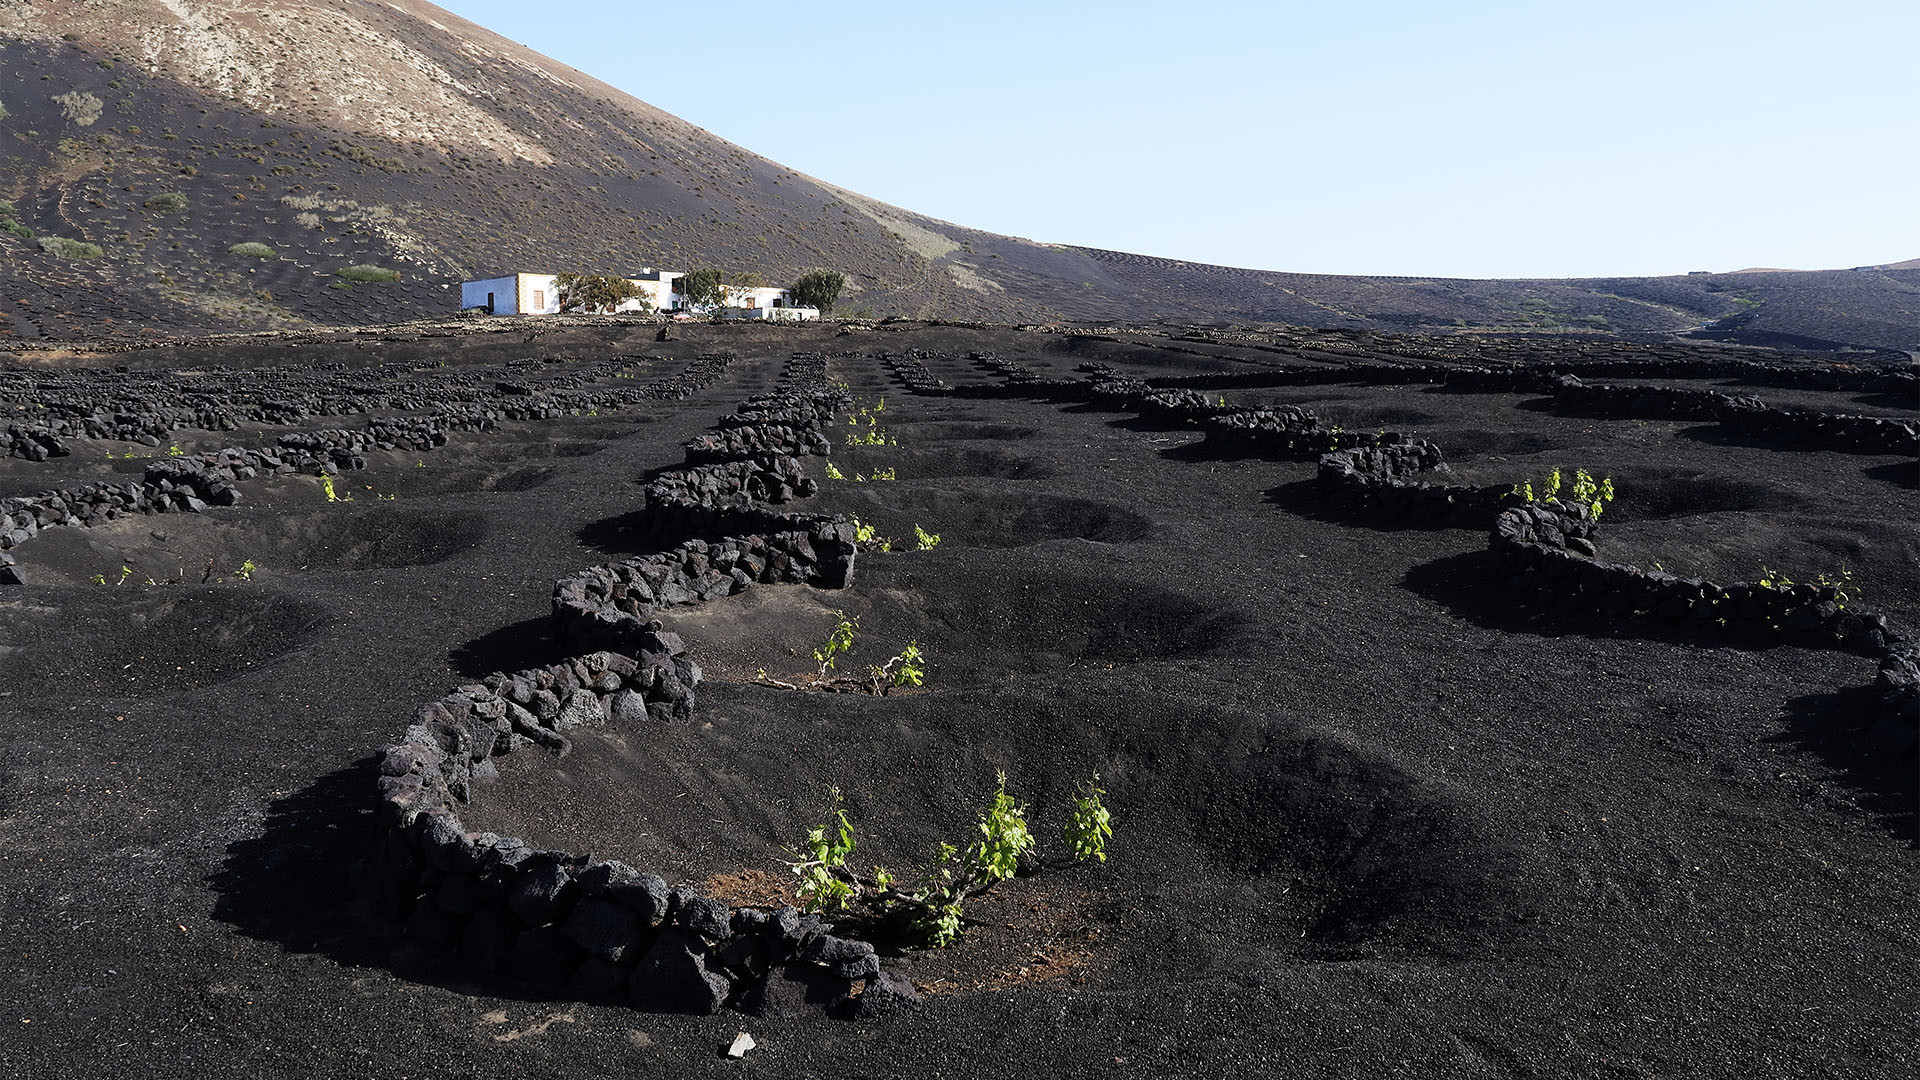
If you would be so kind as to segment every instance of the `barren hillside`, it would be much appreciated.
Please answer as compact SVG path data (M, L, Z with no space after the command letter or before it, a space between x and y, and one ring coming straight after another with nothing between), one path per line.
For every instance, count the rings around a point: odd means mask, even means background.
M1855 271L1545 282L1343 277L1236 269L1041 243L963 228L875 201L785 168L431 5L410 0L173 0L132 6L110 0L24 0L0 8L0 247L0 275L7 283L0 339L149 336L179 330L375 322L451 311L459 278L518 269L625 269L646 266L750 268L777 282L818 264L845 270L853 284L847 305L881 314L1018 322L1073 320L1281 321L1352 328L1670 334L1715 323L1732 338L1815 347L1846 345L1898 349L1920 346L1920 271L1898 264ZM361 264L398 272L398 281L356 281L338 272Z

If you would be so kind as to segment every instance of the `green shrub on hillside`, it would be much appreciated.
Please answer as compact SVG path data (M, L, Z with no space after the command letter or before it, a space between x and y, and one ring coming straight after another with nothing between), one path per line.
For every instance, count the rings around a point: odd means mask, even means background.
M42 251L65 259L88 259L101 257L103 250L99 245L63 237L42 237L37 241Z
M272 258L278 253L273 248L263 243L257 242L241 242L228 247L228 253L242 256L260 258Z
M51 100L61 107L62 115L70 122L80 127L90 126L98 120L104 108L104 102L96 95L76 90L63 95L54 95Z
M400 280L400 275L397 271L370 264L358 264L335 270L336 276L354 282L390 282Z
M182 193L170 192L154 196L146 200L143 204L147 209L162 213L174 213L184 210L188 204L188 200Z
M329 153L360 165L374 168L391 173L399 173L408 171L404 162L398 158L378 156L374 151L360 144L336 141L329 146Z
M32 231L17 220L17 212L12 203L6 200L0 199L0 231L11 234L22 239L31 239L33 235Z

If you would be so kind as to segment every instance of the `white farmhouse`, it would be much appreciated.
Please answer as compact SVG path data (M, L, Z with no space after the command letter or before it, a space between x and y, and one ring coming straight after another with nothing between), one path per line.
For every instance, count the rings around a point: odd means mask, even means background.
M466 281L461 285L461 309L479 309L495 315L546 315L560 313L556 274L518 273L510 275ZM720 314L723 318L789 321L819 320L821 311L814 307L794 305L789 290L773 287L742 288L725 285ZM651 303L652 311L664 313L688 311L690 306L678 288L685 273L647 268L627 278ZM623 301L614 312L634 312L643 309L640 299Z
M797 321L817 320L820 316L818 308L793 305L790 290L772 287L740 288L724 286L724 317L728 318Z
M554 314L559 310L555 274L518 273L512 275L463 282L461 288L461 309L483 308L495 315Z
M680 296L677 290L677 282L686 275L680 272L666 271L648 267L628 279L651 300L652 309L657 312L666 312L679 309L682 305ZM636 310L638 305L623 304L621 310Z
M560 313L556 274L518 273L511 275L463 282L461 288L461 309L482 308L495 315L535 315ZM685 274L648 267L627 279L651 302L652 310L662 312L680 309L682 302L675 285ZM635 312L643 309L639 299L629 299L615 308L615 313Z

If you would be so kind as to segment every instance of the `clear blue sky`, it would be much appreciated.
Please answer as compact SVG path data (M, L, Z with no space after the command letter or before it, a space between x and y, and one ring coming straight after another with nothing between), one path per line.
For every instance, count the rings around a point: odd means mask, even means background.
M1920 258L1920 1L1432 0L1105 2L836 3L706 6L439 0L449 10L577 68L765 157L883 201L968 226L1037 239L1271 270L1487 277L1633 275L1761 266L1824 268Z

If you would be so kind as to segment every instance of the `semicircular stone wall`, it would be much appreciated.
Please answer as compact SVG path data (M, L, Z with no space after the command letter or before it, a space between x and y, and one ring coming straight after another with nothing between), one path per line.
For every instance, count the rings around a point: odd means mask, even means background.
M471 971L555 987L584 1000L625 1002L649 1010L708 1013L729 1005L764 1016L823 1010L832 1014L873 1016L912 1006L919 999L909 980L883 969L871 943L834 935L833 926L793 908L733 907L623 863L533 847L516 838L466 830L458 811L499 774L493 760L509 753L567 754L576 730L612 724L631 726L687 719L695 706L701 673L678 636L664 631L653 615L664 608L709 602L758 586L787 583L839 589L851 584L856 552L851 523L832 517L777 513L763 507L811 492L799 458L826 452L828 424L851 398L824 386L824 358L802 354L790 362L782 391L753 399L686 448L687 465L648 484L644 511L654 536L695 535L665 550L581 571L556 582L552 608L556 633L579 654L548 667L490 675L420 707L403 740L381 751L378 785L387 844L382 856L385 901L415 940L458 957Z

